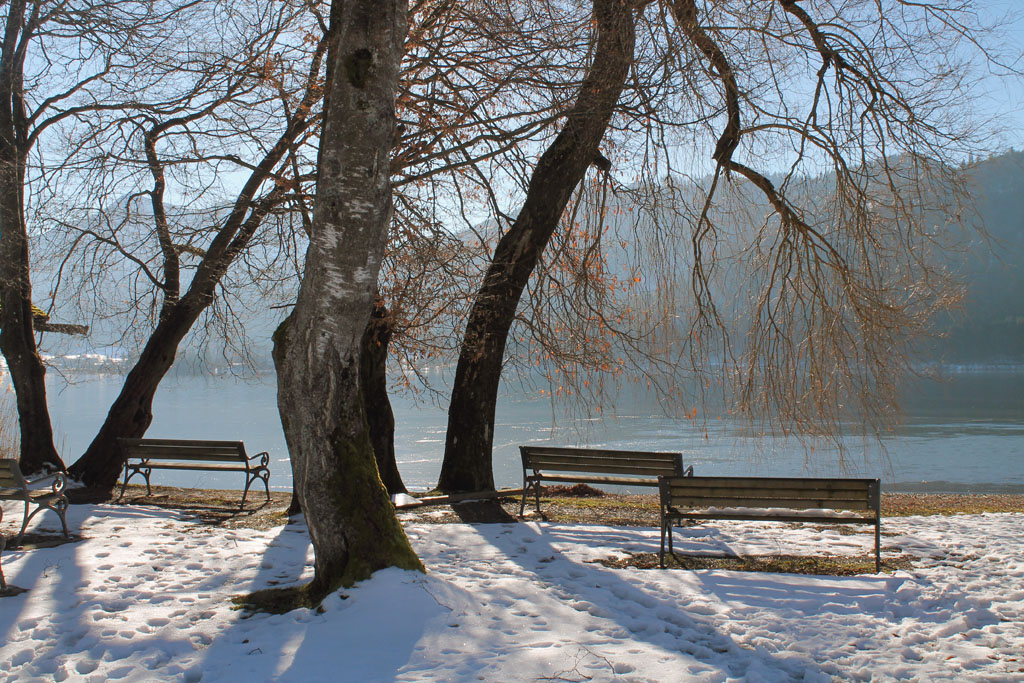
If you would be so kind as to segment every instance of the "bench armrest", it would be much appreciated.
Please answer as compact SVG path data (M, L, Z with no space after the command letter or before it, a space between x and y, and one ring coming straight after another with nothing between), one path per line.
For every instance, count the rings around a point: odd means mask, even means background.
M260 458L260 462L259 466L263 467L267 467L269 464L269 453L265 451L246 457L250 461Z
M66 475L62 472L55 472L28 479L25 480L26 485L33 485L50 479L54 480L51 486L54 493L59 493L65 489L67 484Z

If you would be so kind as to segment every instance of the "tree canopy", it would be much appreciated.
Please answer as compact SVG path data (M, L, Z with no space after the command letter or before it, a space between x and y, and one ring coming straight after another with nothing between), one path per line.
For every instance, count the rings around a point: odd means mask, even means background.
M1019 50L999 46L969 0L797 0L389 1L181 2L8 2L0 74L0 342L17 390L25 465L62 466L53 446L33 325L29 220L46 226L59 268L55 295L93 302L143 348L102 428L72 472L94 486L111 487L117 472L116 439L146 432L157 387L197 320L237 337L230 313L247 287L298 301L274 338L281 413L297 485L317 552L317 592L390 564L419 567L386 498L365 413L371 378L378 390L386 355L366 353L367 344L389 345L415 376L420 362L457 362L440 487L452 491L492 489L491 456L497 387L510 366L541 373L555 397L576 397L600 409L608 389L625 380L643 382L690 418L721 396L721 411L759 420L777 432L837 437L850 419L877 433L892 425L914 342L959 295L940 258L950 233L934 216L961 217L963 158L985 147L991 129L970 107L977 74L989 69L1015 75ZM113 301L97 296L96 282L123 275Z

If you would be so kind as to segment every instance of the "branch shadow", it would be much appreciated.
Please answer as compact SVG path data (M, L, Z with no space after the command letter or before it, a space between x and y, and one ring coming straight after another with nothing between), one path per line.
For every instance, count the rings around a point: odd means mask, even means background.
M110 552L64 541L59 529L47 534L43 525L37 525L8 565L16 582L27 587L26 593L5 601L0 614L0 632L7 633L7 640L0 645L0 671L11 671L16 680L81 680L104 666L103 675L112 679L139 673L140 666L152 676L180 676L189 681L188 656L195 650L189 635L160 629L161 619L146 619L142 593L124 589L118 581L103 581L103 571L131 571L125 566L99 564ZM167 516L163 513L139 509L131 511L118 511L125 520L122 530L130 537L132 520ZM68 513L69 528L87 529L93 518L79 506L70 506ZM115 545L119 534L105 539L106 547ZM160 594L153 596L154 602L172 599ZM98 518L106 516L100 507ZM84 533L77 540L90 538Z
M203 676L212 680L243 679L288 681L293 680L367 680L367 675L377 680L383 671L398 674L410 661L430 622L450 612L436 599L427 586L429 579L418 572L387 569L376 572L370 579L350 589L342 589L328 595L317 608L297 608L281 614L240 611L238 620L209 646L202 663ZM312 579L312 553L307 529L301 517L291 521L268 546L261 562L261 570L250 584L252 591L293 586ZM296 556L304 558L301 567L295 563Z
M523 572L531 573L565 604L612 622L603 630L657 648L675 650L726 676L742 678L755 671L774 670L785 678L798 679L808 674L827 676L812 658L791 653L777 653L745 643L741 644L721 628L722 618L705 614L691 599L694 589L702 590L736 606L776 610L781 614L816 619L822 608L848 614L881 609L902 579L875 577L819 577L787 575L738 575L734 572L674 570L624 571L567 558L561 549L573 546L583 548L614 547L626 552L657 552L658 530L607 527L565 526L528 523L506 528L504 532L488 534L488 540L504 555L518 564ZM525 552L543 558L535 566L516 559ZM680 580L665 592L665 581Z

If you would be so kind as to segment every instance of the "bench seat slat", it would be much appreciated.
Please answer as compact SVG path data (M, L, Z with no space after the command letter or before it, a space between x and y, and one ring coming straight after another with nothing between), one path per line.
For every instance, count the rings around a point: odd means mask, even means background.
M600 463L613 463L622 464L645 463L656 466L672 466L675 461L675 458L657 458L647 457L641 453L633 457L620 457L569 455L535 455L529 456L530 463L536 467L542 467L552 464L577 464Z
M679 498L672 496L670 505L675 508L737 507L750 508L833 509L864 510L873 508L866 499L843 499L815 498L805 497L795 498L773 497L703 497Z
M647 476L655 480L660 475L670 475L675 473L675 469L667 469L663 467L630 467L623 464L613 465L594 464L590 465L579 464L577 465L540 467L533 470L543 476L547 476L546 472L592 472L602 474L618 474L640 476Z
M530 464L535 468L543 468L553 466L569 466L573 465L588 466L594 465L639 466L666 469L670 471L674 470L674 461L670 459L647 458L640 456L633 458L618 458L567 456L545 456L543 457L530 457Z
M244 445L242 441L209 440L156 439L132 439L124 438L120 440L124 446L129 447L135 446L154 447L162 447L177 446L193 448L203 448L232 447L238 449L243 449Z
M778 522L800 522L842 524L855 524L874 523L874 517L859 516L855 517L849 516L804 515L768 514L740 514L718 513L709 514L697 513L680 513L671 515L675 518L695 520L773 521Z
M55 493L50 489L9 489L0 489L0 500L12 500L21 501L25 500L26 494L30 500L39 502L46 500L55 500L62 497L63 493Z
M180 451L166 451L138 450L128 449L128 458L142 460L189 460L237 462L245 460L238 453L214 452Z
M682 453L676 452L652 451L635 451L604 449L592 449L561 447L538 447L524 446L520 449L531 457L544 457L552 455L619 458L632 458L639 457L671 460L680 457Z
M673 488L693 488L726 487L732 488L745 487L755 489L795 488L804 489L824 488L830 490L849 490L866 491L875 480L869 479L842 479L774 477L755 478L749 477L720 477L696 476L683 479L674 479L670 482Z
M597 483L627 485L658 486L657 479L636 477L619 477L574 475L552 475L546 474L541 477L528 477L528 481L533 480L578 483Z
M837 489L833 490L822 488L807 489L791 488L780 488L769 491L760 489L729 487L700 488L678 487L673 486L670 492L671 498L739 498L762 499L778 498L801 499L826 499L833 500L856 499L865 499L868 492L846 489Z
M223 471L236 471L243 472L253 468L248 468L243 465L233 464L221 464L213 462L207 463L189 463L167 462L153 462L144 464L134 463L129 467L143 469L188 470Z

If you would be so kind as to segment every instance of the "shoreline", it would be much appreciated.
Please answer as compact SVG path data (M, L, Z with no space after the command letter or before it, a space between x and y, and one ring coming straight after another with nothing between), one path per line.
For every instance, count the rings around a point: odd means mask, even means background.
M288 523L287 509L291 499L291 492L271 491L271 502L264 505L264 494L251 492L243 511L238 508L241 491L217 489L194 489L154 486L152 496L146 496L144 486L129 485L123 503L130 505L150 505L192 513L201 521L208 524L265 529ZM658 526L659 503L657 494L624 494L551 488L542 495L541 518L528 508L522 521L539 521L630 526ZM882 517L999 513L1024 513L1024 493L892 493L882 492ZM509 523L518 521L519 495L498 498L500 509L490 501L473 500L456 503L428 503L396 510L402 522L438 524L463 523ZM118 488L109 496L99 496L84 489L71 489L68 493L73 503L116 503Z

